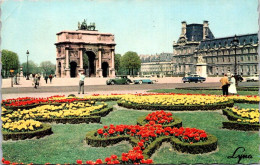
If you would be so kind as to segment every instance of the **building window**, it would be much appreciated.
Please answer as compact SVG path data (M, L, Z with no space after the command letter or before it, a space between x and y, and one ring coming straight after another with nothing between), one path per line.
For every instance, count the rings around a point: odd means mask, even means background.
M229 56L228 58L228 62L232 61L231 60Z
M248 61L250 61L250 56L248 56Z
M241 55L241 61L243 61L243 57Z
M222 57L223 63L224 61L224 57Z
M255 58L256 62L258 60L258 56L256 54Z

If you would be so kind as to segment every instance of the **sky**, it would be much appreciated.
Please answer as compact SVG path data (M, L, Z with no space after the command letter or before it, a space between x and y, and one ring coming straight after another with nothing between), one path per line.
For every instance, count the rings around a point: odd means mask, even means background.
M114 34L116 44L115 53L123 54L129 51L133 51L139 54L153 54L165 52L169 53L173 53L173 41L177 41L181 33L181 22L186 20L187 24L196 23L202 24L204 20L208 20L210 29L216 38L230 36L237 34L258 33L258 14L257 10L258 0L174 0L4 0L1 5L1 19L2 23L1 30L1 50L6 49L17 53L21 63L26 62L26 51L29 50L29 59L38 64L43 61L50 61L56 64L56 49L54 44L56 41L56 33L65 30L77 30L78 22L86 19L88 24L95 21L97 31L104 33L110 33Z

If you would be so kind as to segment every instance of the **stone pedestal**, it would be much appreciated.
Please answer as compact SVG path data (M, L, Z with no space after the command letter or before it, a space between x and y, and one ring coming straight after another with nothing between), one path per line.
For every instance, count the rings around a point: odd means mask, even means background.
M101 78L103 77L102 73L103 69L99 68L98 70L97 68L97 76Z
M115 69L113 68L109 68L109 73L110 77L115 77Z
M65 70L65 76L66 78L70 78L70 70L71 69L67 68Z
M205 63L197 63L196 71L196 75L197 74L202 77L207 77L207 64Z

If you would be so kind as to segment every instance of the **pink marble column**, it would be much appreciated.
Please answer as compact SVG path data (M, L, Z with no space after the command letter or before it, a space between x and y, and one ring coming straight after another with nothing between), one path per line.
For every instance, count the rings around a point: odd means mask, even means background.
M80 65L80 69L83 69L83 56L81 48L79 51Z
M69 67L69 50L67 49L65 50L66 60L66 69L70 68Z
M111 50L112 60L112 64L111 68L115 68L114 63L114 49Z

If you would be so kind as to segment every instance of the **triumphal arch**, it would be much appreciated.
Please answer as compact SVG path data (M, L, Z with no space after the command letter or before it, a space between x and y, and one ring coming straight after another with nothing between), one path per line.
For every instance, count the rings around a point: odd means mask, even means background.
M91 23L88 26L85 20L83 22L78 24L78 30L74 31L62 31L56 34L57 35L56 50L56 77L77 77L79 72L84 71L87 77L115 77L114 61L115 43L114 39L114 35L110 33L101 33L95 30L95 23Z

